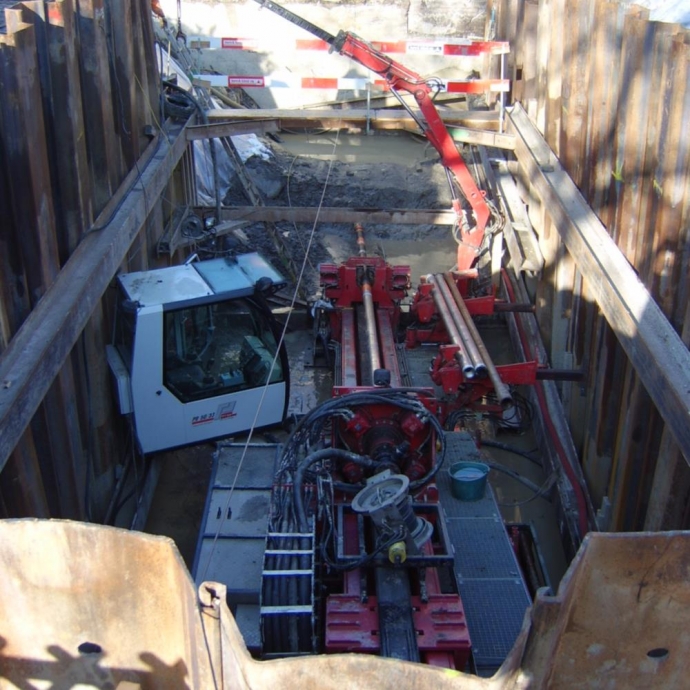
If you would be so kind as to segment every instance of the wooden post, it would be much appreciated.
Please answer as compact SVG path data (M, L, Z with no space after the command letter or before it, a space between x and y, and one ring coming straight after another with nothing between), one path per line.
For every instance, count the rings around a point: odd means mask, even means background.
M560 141L563 115L562 109L563 53L563 40L565 31L564 20L564 8L565 0L551 0L550 24L551 39L548 57L548 65L546 111L546 121L544 133L545 139L556 155L560 155Z
M690 173L690 143L683 125L690 117L690 90L675 88L676 84L685 82L690 74L690 47L680 38L673 41L670 58L665 67L662 86L666 95L661 104L658 120L664 155L660 157L657 168L653 171L658 197L657 231L655 235L653 287L660 304L677 329L681 329L682 340L690 347L690 266L687 258L690 253L690 187L687 183ZM690 493L690 471L683 461L682 456L668 427L663 430L644 527L650 530L687 528L687 504ZM674 238L673 229L687 228Z
M132 15L134 3L129 0L111 0L105 5L106 19L105 25L108 39L108 48L110 68L110 80L113 91L113 110L115 125L124 159L125 169L130 171L140 156L139 128L140 124L138 117L137 96L142 92L136 82L136 73L134 69L134 54L133 43L134 33Z
M81 69L81 82L83 103L84 121L89 166L91 172L94 214L98 214L106 205L118 187L123 175L119 148L115 132L108 52L106 41L105 11L103 0L77 0L78 8L77 24L79 41L79 62Z
M587 138L585 178L582 187L593 209L611 233L615 212L611 191L615 191L615 132L621 87L621 68L623 33L624 9L618 4L599 1L596 6L593 30L590 71L591 75L589 100L590 108Z
M5 509L12 518L21 517L49 518L51 515L45 494L36 452L31 434L28 430L22 437L0 474L0 492Z
M565 168L579 187L582 181L583 152L587 126L587 119L589 104L589 49L591 37L594 0L566 0L564 15L565 26L564 37L562 99L563 126L561 132L560 152L559 157Z

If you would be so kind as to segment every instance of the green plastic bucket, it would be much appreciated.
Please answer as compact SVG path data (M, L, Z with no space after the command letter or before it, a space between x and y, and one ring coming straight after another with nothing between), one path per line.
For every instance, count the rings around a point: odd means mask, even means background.
M486 486L489 469L488 465L478 462L470 462L464 461L452 464L449 469L449 473L451 478L451 485L452 495L459 500L468 501L476 501L483 498Z

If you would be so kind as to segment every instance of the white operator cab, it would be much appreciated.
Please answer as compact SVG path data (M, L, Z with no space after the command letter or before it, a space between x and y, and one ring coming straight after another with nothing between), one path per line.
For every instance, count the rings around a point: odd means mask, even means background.
M284 346L278 352L279 330L263 295L284 287L286 280L256 252L154 270L118 275L119 290L114 345L108 346L108 361L116 383L121 414L132 414L138 443L143 454L199 442L281 422L285 416L288 400L288 362Z

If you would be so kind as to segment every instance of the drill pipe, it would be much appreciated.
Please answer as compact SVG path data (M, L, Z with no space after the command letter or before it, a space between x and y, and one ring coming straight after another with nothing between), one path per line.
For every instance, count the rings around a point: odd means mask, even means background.
M374 372L381 368L375 312L371 285L367 277L365 272L362 283L362 299L364 307L367 336L367 342L369 351L372 379L373 383ZM362 225L358 223L354 227L357 237L358 255L362 257L366 256L366 248L364 238L364 233Z
M458 348L455 357L459 362L464 377L469 380L475 378L475 367L471 362L464 342L451 315L451 312L444 298L439 285L434 276L429 276L428 280L434 287L432 294L434 302L449 335L452 341Z
M497 396L503 409L507 409L514 403L508 387L501 379L469 312L453 278L450 273L445 273L443 276L450 293L456 304L463 319L467 325L471 335L475 342L477 348L480 352L487 368L489 377L494 388Z
M484 378L487 376L487 368L471 334L468 326L462 317L456 306L453 298L441 274L436 274L434 278L443 298L448 306L448 310L464 344L470 361L474 368L476 378Z

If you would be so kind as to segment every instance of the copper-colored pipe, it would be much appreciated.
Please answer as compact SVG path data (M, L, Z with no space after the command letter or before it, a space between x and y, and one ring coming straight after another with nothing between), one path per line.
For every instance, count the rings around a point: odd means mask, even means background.
M455 357L458 361L461 367L464 377L469 380L475 377L475 367L471 362L464 342L451 315L451 311L445 299L441 289L439 281L435 280L435 276L429 276L428 280L434 287L432 295L434 302L448 333L452 341L458 348Z
M372 290L371 284L366 276L366 271L362 281L362 298L365 314L365 319L372 377L373 382L374 372L381 368L377 329ZM358 254L362 257L366 257L366 250L363 226L357 222L354 227L357 238Z
M450 273L445 273L443 277L463 319L466 323L478 349L487 368L489 377L502 407L505 409L509 407L514 403L508 387L501 379L469 312L453 278Z
M447 304L450 315L458 331L466 349L470 363L474 366L475 373L476 378L486 378L488 371L482 356L475 343L468 326L464 320L456 305L453 297L441 274L435 276L437 284Z

